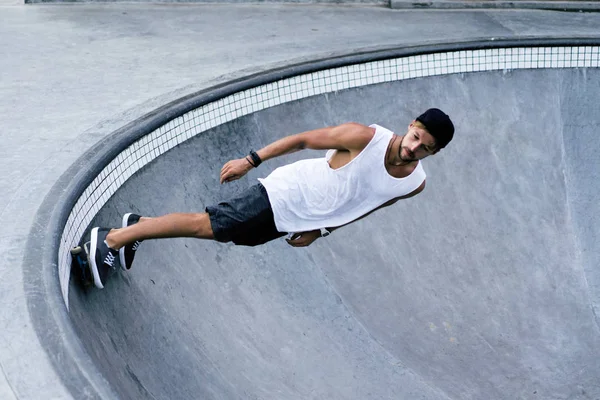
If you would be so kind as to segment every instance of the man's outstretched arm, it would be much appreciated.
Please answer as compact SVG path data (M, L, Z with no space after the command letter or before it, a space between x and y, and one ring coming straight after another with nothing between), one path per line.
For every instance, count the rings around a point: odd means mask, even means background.
M290 239L287 239L288 244L294 247L305 247L311 244L322 235L319 229L313 231L303 232L294 234ZM376 211L385 207L390 206L400 200L412 197L418 194L424 190L426 184L425 181L414 191L406 195L395 198L385 203L360 217L344 225L336 227L328 227L327 229L331 232L344 226L346 226L364 218Z
M338 227L326 228L330 231L333 231L342 227L350 224L360 220L366 217L374 212L378 210L392 205L396 203L397 201L415 196L424 190L426 183L424 180L423 182L417 189L410 193L406 195L395 198L387 202L349 223Z
M321 150L334 149L345 150L358 153L364 149L374 135L374 129L357 123L346 123L341 125L313 130L285 137L276 141L257 151L258 155L263 162L282 155L293 153L300 150L307 149ZM224 165L221 171L220 178L220 183L229 182L238 179L245 175L253 167L251 163L252 160L248 157L230 161Z

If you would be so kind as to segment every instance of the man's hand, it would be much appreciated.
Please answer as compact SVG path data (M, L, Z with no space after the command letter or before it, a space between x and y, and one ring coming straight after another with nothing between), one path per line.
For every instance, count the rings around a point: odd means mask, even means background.
M253 168L252 166L246 158L232 160L228 162L222 167L220 175L220 183L230 182L239 179L245 175L249 170Z
M304 247L308 246L314 242L317 238L321 237L321 230L314 230L312 231L302 232L293 234L290 239L286 239L288 244L294 247Z

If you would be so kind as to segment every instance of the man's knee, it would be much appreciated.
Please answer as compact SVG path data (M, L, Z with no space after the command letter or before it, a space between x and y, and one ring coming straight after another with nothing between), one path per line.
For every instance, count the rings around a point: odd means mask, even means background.
M194 234L196 237L204 239L214 239L214 235L211 224L209 214L207 213L198 213L193 215L195 229Z

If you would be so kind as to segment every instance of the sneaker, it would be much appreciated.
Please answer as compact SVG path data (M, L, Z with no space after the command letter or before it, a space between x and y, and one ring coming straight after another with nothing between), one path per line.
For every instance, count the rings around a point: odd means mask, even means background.
M91 236L89 252L90 268L94 279L94 283L97 288L103 289L109 275L117 268L117 264L119 264L118 251L108 247L105 240L110 229L106 228L102 228L94 227L91 232Z
M134 243L123 246L119 250L120 264L123 270L128 270L131 268L136 252L140 245L142 241L135 241ZM126 213L122 219L122 228L124 228L135 224L139 222L141 216L136 214L130 213Z

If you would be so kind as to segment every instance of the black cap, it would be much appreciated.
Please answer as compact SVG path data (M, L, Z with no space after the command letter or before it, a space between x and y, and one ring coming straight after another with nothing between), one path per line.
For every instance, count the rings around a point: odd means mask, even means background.
M454 132L454 126L448 115L436 108L431 108L426 111L415 119L424 125L429 133L436 139L436 146L439 150L443 148L452 140Z

